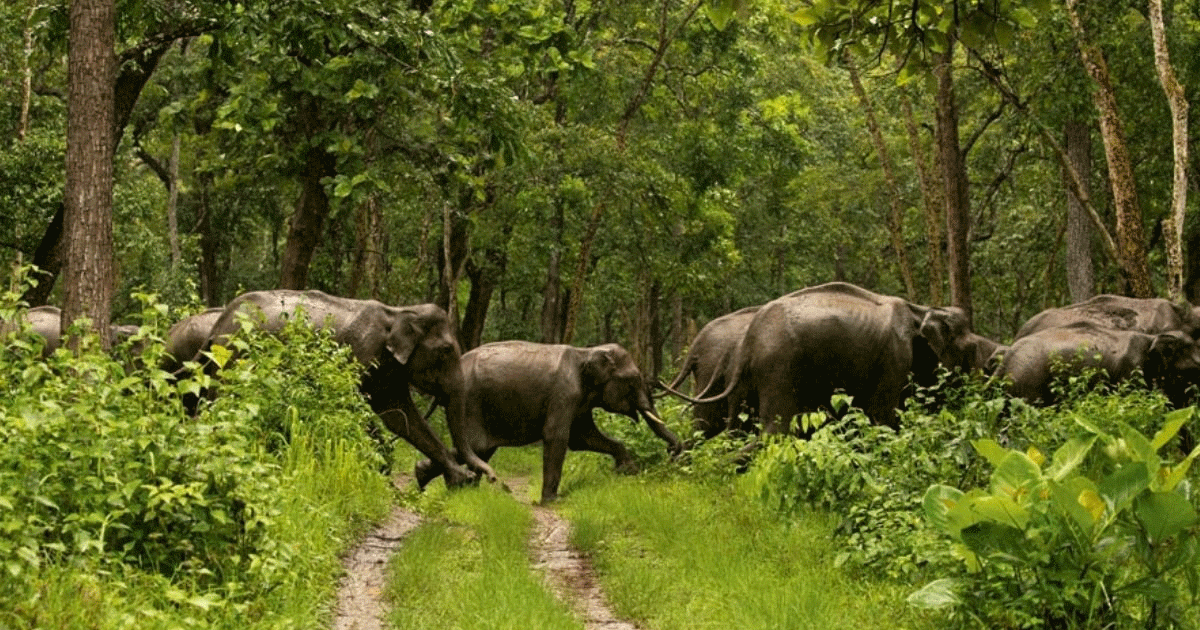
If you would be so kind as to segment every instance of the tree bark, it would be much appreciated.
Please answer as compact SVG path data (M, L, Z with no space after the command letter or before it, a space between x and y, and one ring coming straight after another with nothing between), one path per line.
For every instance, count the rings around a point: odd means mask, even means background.
M1083 302L1095 294L1094 270L1092 254L1092 224L1083 201L1070 184L1070 174L1064 170L1064 184L1067 194L1066 253L1066 274L1069 293L1073 303ZM1080 184L1084 191L1090 194L1091 152L1090 129L1085 122L1077 119L1067 122L1064 129L1064 146L1071 166L1081 179Z
M582 305L582 296L585 279L590 260L591 252L604 210L604 202L599 202L595 206L580 246L580 251L569 297L569 304L566 315L566 320L563 326L562 343L570 344L574 336L577 318Z
M301 176L301 193L296 203L281 264L279 288L299 290L307 288L309 272L314 253L320 244L325 222L331 210L329 199L322 179L336 175L336 158L321 146L314 144L313 137L321 130L316 104L308 103L301 108L301 124L310 145L306 151L305 162Z
M1171 111L1174 167L1172 200L1170 217L1164 223L1164 232L1168 277L1168 297L1175 301L1184 301L1184 264L1182 240L1187 199L1188 131L1188 113L1189 105L1184 91L1171 64L1167 47L1161 0L1149 0L1149 12L1156 70Z
M561 280L561 260L563 245L565 212L561 200L555 200L553 214L550 220L550 228L552 241L548 260L546 281L543 290L542 308L540 321L541 343L562 343L564 309L562 305L563 300Z
M940 161L936 160L935 168L931 169L927 161L925 151L908 96L902 93L901 98L902 111L922 195L926 227L927 255L929 266L929 304L940 305L944 303L942 291L945 272L942 253L944 201L941 187L934 181L933 172L940 172Z
M953 79L953 48L949 47L946 53L936 55L934 73L937 80L936 101L936 130L942 173L946 219L946 231L948 246L947 256L949 275L951 305L962 308L965 312L969 323L973 320L968 234L970 228L969 195L964 156L960 147L958 117Z
M182 259L178 230L177 213L179 193L179 169L181 141L178 132L173 139L169 170L169 189L167 209L168 235L171 258L172 268L178 268Z
M852 86L863 110L870 136L880 160L880 165L885 177L889 198L890 211L888 217L887 225L892 247L899 273L907 295L910 299L917 300L913 272L904 243L903 222L904 210L892 160L875 113L874 105L864 88L853 57L848 51L844 58Z
M17 137L19 142L25 142L30 124L30 112L32 93L32 72L31 60L34 49L33 40L33 17L39 5L37 0L30 0L23 31L23 46L21 96L19 122Z
M1138 200L1132 165L1108 67L1102 51L1088 39L1078 12L1078 0L1067 0L1066 4L1068 19L1075 37L1082 63L1094 84L1092 98L1099 115L1100 130L1104 147L1116 217L1116 242L1118 254L1129 292L1135 297L1148 298L1154 295L1150 277L1142 214Z
M221 240L214 231L211 218L211 206L209 193L212 188L212 174L202 173L199 177L199 218L196 225L196 230L199 235L201 254L199 269L201 299L207 307L216 307L224 304L221 294L221 277L219 259Z
M68 238L62 320L63 332L79 317L88 317L104 348L110 344L108 331L113 291L112 209L114 138L114 94L112 89L116 68L116 59L113 53L115 38L115 8L112 0L71 0L69 12L70 31L68 58L68 107L64 228Z
M150 77L162 56L177 38L199 33L182 31L173 35L150 39L145 43L122 54L119 73L106 89L112 90L115 101L111 128L113 153L119 143L141 91ZM39 244L32 262L40 271L37 285L28 290L21 298L31 306L47 305L58 276L63 267L65 255L64 222L65 202L58 207Z

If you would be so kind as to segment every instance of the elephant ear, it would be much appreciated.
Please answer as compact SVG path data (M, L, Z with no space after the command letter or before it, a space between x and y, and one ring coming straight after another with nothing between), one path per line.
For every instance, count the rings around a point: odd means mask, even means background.
M609 382L614 376L617 368L616 359L608 348L601 347L589 349L581 367L581 375L585 384L593 386Z
M422 323L417 314L407 310L402 310L389 317L384 317L383 326L386 350L402 365L406 365L416 348L425 332Z

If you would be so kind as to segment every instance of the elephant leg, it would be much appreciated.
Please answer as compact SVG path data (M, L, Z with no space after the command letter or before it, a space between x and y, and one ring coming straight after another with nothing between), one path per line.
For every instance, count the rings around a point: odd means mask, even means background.
M627 448L620 442L609 437L599 430L589 412L586 417L577 419L572 428L569 444L571 450L596 452L610 455L614 460L617 470L624 473L637 473L637 466Z
M458 487L474 480L474 475L458 464L454 454L439 440L413 403L410 397L406 396L397 401L399 406L377 412L388 428L394 433L406 440L440 467L449 487ZM431 470L425 474L433 474ZM436 474L428 479L435 478Z
M443 466L432 460L427 458L420 461L415 465L414 474L419 486L422 490L429 482L444 474L445 470ZM497 448L493 447L478 452L478 456L485 462L489 461L494 454ZM451 450L451 453L460 464L464 463L463 458L457 450Z
M760 396L760 415L763 425L763 433L790 433L792 419L800 413L800 409L794 394L790 387L773 388L762 392Z
M558 490L561 479L563 465L568 447L568 440L564 439L543 439L543 482L541 496L541 504L548 504L558 498Z

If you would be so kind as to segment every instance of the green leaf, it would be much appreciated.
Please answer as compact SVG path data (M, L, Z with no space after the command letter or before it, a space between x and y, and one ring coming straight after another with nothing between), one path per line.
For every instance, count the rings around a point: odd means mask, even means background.
M963 602L957 592L962 586L962 580L951 578L941 578L926 585L906 598L907 603L920 608L937 609L959 605Z
M1161 542L1175 535L1194 524L1198 517L1197 512L1183 495L1177 492L1151 492L1137 497L1134 503L1134 511L1153 543Z
M1160 464L1161 459L1157 454L1157 450L1148 438L1139 431L1125 423L1120 423L1120 430L1126 445L1129 452L1136 457L1137 461L1145 462L1155 467Z
M986 495L969 499L969 508L971 512L981 518L995 523L1009 526L1019 529L1023 529L1028 525L1030 516L1029 511L1007 496Z
M970 521L962 522L953 518L955 506L964 498L965 494L953 487L942 485L931 485L923 498L923 507L927 519L934 528L956 537L963 527L970 524Z
M971 443L975 450L986 459L994 468L998 468L1010 452L993 440L985 438L983 439L973 440Z
M733 18L735 13L735 0L712 0L706 4L705 9L707 16L714 26L719 30L723 30Z
M1097 438L1094 434L1073 437L1058 449L1054 453L1051 464L1047 471L1047 475L1056 481L1062 481L1082 463L1090 451Z
M802 7L791 14L791 20L801 27L808 27L814 25L819 21L819 17L812 7Z
M1041 479L1041 470L1026 454L1010 450L1001 463L991 475L991 488L994 493L1003 495L1015 501L1021 500L1029 485Z
M1176 410L1166 415L1164 419L1164 423L1161 429L1156 433L1151 441L1151 445L1155 450L1159 449L1172 439L1182 427L1186 423L1192 418L1195 412L1195 407L1187 407L1187 408Z
M1099 493L1114 512L1122 511L1132 502L1137 495L1148 488L1153 478L1152 474L1146 464L1141 462L1133 462L1122 467L1101 481L1099 485Z

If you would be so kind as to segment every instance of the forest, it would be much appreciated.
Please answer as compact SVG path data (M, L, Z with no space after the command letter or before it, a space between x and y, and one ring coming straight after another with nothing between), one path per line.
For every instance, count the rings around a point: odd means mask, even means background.
M359 377L377 367L313 330L231 338L232 355L208 354L220 369L170 374L156 368L170 324L253 291L315 289L340 298L440 307L462 352L501 339L584 346L619 342L650 382L671 380L701 328L718 317L807 288L839 281L933 312L962 314L966 333L1007 345L1034 314L1104 294L1200 304L1200 228L1194 222L1198 173L1188 98L1200 84L1200 6L1190 2L1042 0L386 0L258 3L223 0L19 0L1 6L0 267L12 271L0 292L0 323L33 306L61 306L64 329L140 325L129 342L83 335L55 353L19 325L0 333L0 627L329 628L340 555L399 503L425 518L391 567L392 626L519 627L544 605L547 627L579 627L568 611L485 557L522 557L532 512L507 498L548 488L502 485L538 475L540 446L497 459L500 481L451 492L438 481L419 493L406 476L421 455L402 440L386 441ZM940 373L882 424L835 392L830 410L796 418L808 440L730 432L700 441L690 406L663 398L645 424L659 437L675 431L689 448L669 454L647 428L599 416L643 474L617 477L607 458L571 453L562 467L562 514L578 528L571 542L593 558L620 615L644 628L773 627L1196 627L1200 596L1193 408L1131 382L1103 389L1085 373L1055 384L1056 405L1030 405L987 383ZM219 383L220 396L185 412L183 400ZM447 443L450 408L428 422Z
M152 291L170 305L222 305L243 290L307 287L394 304L435 302L454 313L464 348L506 338L586 344L620 340L655 375L667 373L694 331L715 316L821 282L842 280L924 304L964 306L980 333L1004 342L1032 313L1100 293L1194 298L1197 230L1188 219L1187 193L1195 182L1185 98L1182 128L1164 86L1153 24L1146 3L921 2L908 17L891 3L659 2L634 8L616 2L285 3L259 6L220 2L118 3L112 214L111 318L121 321L137 310L133 290ZM0 251L6 265L34 264L45 273L25 300L32 305L63 302L63 205L66 113L66 4L29 1L4 7L4 130ZM1184 97L1197 81L1195 6L1169 2L1160 14L1166 67ZM1106 61L1100 84L1086 59Z

